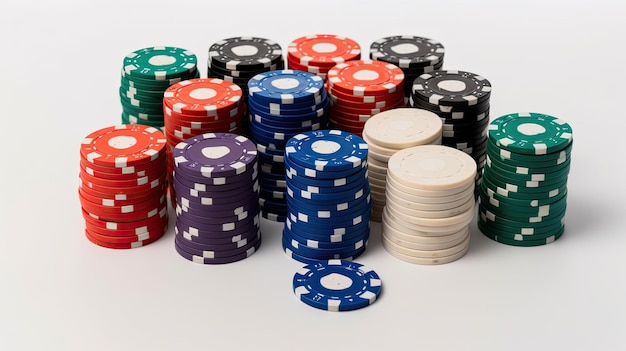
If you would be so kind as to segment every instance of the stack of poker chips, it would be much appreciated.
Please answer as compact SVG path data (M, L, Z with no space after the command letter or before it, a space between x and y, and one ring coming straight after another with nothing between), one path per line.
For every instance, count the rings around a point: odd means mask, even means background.
M178 144L174 149L175 169L173 180L177 198L175 236L175 248L180 255L193 262L207 264L218 264L229 263L241 260L253 254L261 246L261 236L258 213L257 153L255 145L245 137L229 133L207 133L187 140Z
M442 70L423 74L413 81L413 91L409 101L409 106L431 111L440 116L443 122L443 132L442 145L453 147L470 155L475 159L478 167L475 191L477 191L484 164L487 145L486 129L489 122L489 117L491 86L490 82L483 77L469 72L446 70Z
M370 46L370 59L391 63L401 68L405 75L404 91L406 98L411 95L413 82L419 75L442 69L445 51L445 49L442 44L432 39L422 37L407 35L398 35L381 38L375 41Z
M372 213L372 220L380 222L382 218L382 212L386 202L385 188L387 181L387 170L389 158L399 150L416 146L430 144L441 145L442 122L437 115L429 111L411 108L398 108L376 114L366 122L363 131L363 138L368 144L368 176L373 204Z
M80 180L79 197L86 225L85 234L90 241L100 246L117 249L127 249L139 247L155 241L164 235L168 225L167 206L165 197L166 169L166 143L164 135L157 128L141 125L122 125L105 128L89 134L82 143L80 151Z
M484 235L498 242L516 246L536 246L550 243L558 239L564 232L563 219L566 211L567 181L570 168L572 144L572 130L569 124L559 118L537 113L514 113L497 118L489 126L486 164L481 182L478 226Z
M338 130L319 130L296 135L288 141L285 151L285 163L287 175L287 198L288 216L283 231L283 248L289 257L304 263L311 263L317 260L340 259L354 259L365 251L369 234L369 223L371 212L371 204L370 191L367 179L367 158L368 150L366 142L356 135Z
M282 49L278 43L268 39L256 37L234 37L221 40L211 45L209 49L208 70L208 77L218 78L229 81L238 85L244 92L244 97L247 96L247 84L249 79L257 74L273 70L280 70L285 67L282 53Z
M126 56L123 63L121 82L119 92L123 112L121 118L123 124L141 124L160 128L164 127L164 118L162 102L164 91L171 85L188 79L200 77L197 68L197 59L194 53L184 49L173 47L151 47L135 51Z
M403 261L418 264L440 264L452 262L462 257L468 251L470 242L469 226L474 214L474 182L476 171L476 164L470 156L453 148L437 145L423 145L398 151L389 159L386 192L387 202L383 212L382 229L382 243L388 253Z
M289 44L287 56L288 68L313 73L326 80L328 71L337 64L361 59L361 50L359 44L351 39L331 34L318 34L301 37L296 39Z
M170 151L173 150L177 144L189 138L206 133L228 133L241 134L243 119L245 112L245 106L243 102L241 89L236 84L215 78L204 79L197 78L174 84L165 91L163 101L163 109L165 116L165 133ZM168 159L168 173L170 178L174 169L174 162L171 152ZM172 205L175 206L175 198L170 180L170 188Z
M328 73L327 88L331 101L331 125L335 128L355 134L360 136L365 123L371 116L386 110L404 106L404 94L403 89L404 75L401 69L394 65L380 61L358 60L335 65Z
M260 172L259 176L261 213L263 217L270 220L284 222L287 214L284 153L285 145L290 138L300 133L313 130L326 129L328 124L328 113L329 101L321 78L310 73L290 70L280 70L263 73L251 78L248 84L249 95L248 99L249 121L249 130L251 138L257 145Z

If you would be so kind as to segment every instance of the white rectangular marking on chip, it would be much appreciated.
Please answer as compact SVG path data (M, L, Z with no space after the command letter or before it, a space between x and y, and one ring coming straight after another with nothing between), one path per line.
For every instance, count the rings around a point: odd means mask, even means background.
M226 223L222 225L222 227L223 231L227 231L234 230L235 228L235 223L231 223Z
M547 145L542 143L537 143L539 144L534 144L535 154L538 155L543 155L547 154Z

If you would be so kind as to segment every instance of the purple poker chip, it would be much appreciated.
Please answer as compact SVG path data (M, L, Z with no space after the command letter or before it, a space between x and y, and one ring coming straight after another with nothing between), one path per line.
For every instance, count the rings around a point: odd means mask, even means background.
M249 217L254 217L258 213L260 209L258 205L254 205L251 207L242 209L237 211L237 214L228 213L224 216L217 213L212 213L206 210L207 216L197 216L197 212L192 212L191 210L181 206L177 206L176 213L177 211L177 217L180 217L203 224L212 225L220 225L224 223L239 222L246 220Z
M254 184L252 190L244 191L240 192L236 190L225 192L203 192L187 188L181 185L175 180L174 183L174 189L177 196L190 199L193 198L198 200L201 204L210 205L225 205L238 202L242 198L247 198L251 196L258 196L259 188L258 182Z
M254 247L259 240L261 240L261 234L259 236L245 243L245 245L241 247L230 248L226 245L210 246L205 246L204 248L198 249L197 246L188 245L185 239L180 240L177 236L175 240L176 245L183 249L187 252L199 257L208 258L222 258L235 256L239 254L244 253L249 249Z
M220 220L227 219L231 217L240 217L246 211L248 214L257 212L259 210L259 206L255 197L251 197L245 202L237 205L237 207L233 206L224 206L220 205L212 206L203 206L191 204L190 208L184 205L182 199L178 199L179 202L175 210L177 215L189 215L191 219L195 219L202 223L213 223Z
M241 207L248 207L258 202L258 194L252 193L242 197L233 197L231 202L225 203L223 200L227 198L219 198L193 197L176 196L176 201L184 207L191 210L192 212L201 211L198 215L202 216L209 215L213 213L219 213L220 216L225 215L225 216L238 214L231 212ZM216 215L211 216L216 218Z
M241 183L241 186L224 185L224 188L212 186L206 186L200 183L186 183L179 177L173 177L173 186L176 192L177 193L181 193L187 196L199 197L222 198L230 198L239 196L248 192L254 192L259 190L258 181Z
M245 180L235 181L231 181L221 184L208 184L198 179L192 179L175 171L172 176L182 185L190 189L206 192L217 192L230 191L238 189L242 191L248 187L252 187L257 180L258 174L255 172L248 174ZM226 178L215 178L218 179L228 179Z
M198 250L221 251L228 251L242 248L251 243L255 242L259 239L261 234L260 229L255 228L256 234L246 237L234 242L228 242L215 244L215 243L207 244L209 243L199 242L188 239L182 234L176 234L175 237L177 242L180 242L181 246L188 247Z
M188 252L183 248L176 244L175 245L176 251L183 257L188 260L196 263L207 264L224 264L231 263L242 260L249 257L257 251L261 245L262 241L260 238L253 247L244 252L234 256L221 258L212 258L214 259L200 257Z
M232 236L218 237L206 236L207 233L196 229L187 227L185 230L180 230L178 226L175 226L175 233L188 241L204 245L220 245L237 243L243 240L251 240L257 235L260 230L260 225L258 224L246 231Z
M194 137L190 138L176 145L173 151L173 156L176 169L181 169L188 174L194 174L198 177L214 178L219 177L227 177L240 174L254 167L257 161L257 152L256 145L246 137L235 134L227 133L207 133Z
M256 180L258 173L258 168L256 165L251 168L247 170L243 173L237 175L226 177L217 177L213 178L199 177L195 174L187 172L184 169L180 168L174 171L175 177L178 177L184 180L184 183L196 183L203 184L207 187L214 187L218 188L222 186L231 184L236 183L250 182Z
M210 238L219 238L233 236L244 233L259 223L259 217L257 213L253 216L250 216L243 220L238 222L228 222L220 224L214 224L200 223L190 220L185 216L182 215L177 217L176 222L176 226L181 230L185 230L189 232L192 229L200 235Z

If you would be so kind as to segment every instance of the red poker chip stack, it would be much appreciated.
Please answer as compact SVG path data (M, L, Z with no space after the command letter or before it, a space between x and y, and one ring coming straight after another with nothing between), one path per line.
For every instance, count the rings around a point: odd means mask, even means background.
M155 127L135 124L108 127L91 133L83 140L80 151L80 171L79 176L81 183L78 191L86 226L85 235L92 242L100 246L116 249L128 249L143 246L159 239L166 232L168 223L166 193L166 170L167 164L165 135Z
M287 57L288 65L290 69L308 72L316 74L326 81L328 71L337 64L353 60L357 60L361 58L361 50L359 44L351 39L331 34L317 34L315 35L300 37L289 44Z
M330 118L332 127L361 136L366 121L372 116L383 111L405 106L403 86L404 82L404 74L400 68L392 64L380 61L362 60L357 60L338 64L329 71L326 86L331 102Z
M164 93L163 106L165 119L164 124L169 156L167 165L169 185L170 200L175 208L175 198L171 180L172 173L174 169L174 162L171 152L178 143L190 138L207 133L227 133L240 134L244 125L245 107L241 88L235 84L218 78L198 78L179 82L169 87Z

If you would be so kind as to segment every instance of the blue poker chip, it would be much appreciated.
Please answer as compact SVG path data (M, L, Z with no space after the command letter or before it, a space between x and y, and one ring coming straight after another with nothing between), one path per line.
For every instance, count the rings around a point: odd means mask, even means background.
M254 98L248 100L250 106L251 104L252 109L260 111L270 115L285 115L289 116L292 115L307 114L315 111L327 105L330 101L326 91L322 90L321 94L316 97L313 101L309 101L297 104L285 104L268 102Z
M290 240L294 240L301 245L305 245L309 247L325 249L332 248L341 248L351 246L355 248L359 241L367 241L370 235L370 231L357 232L352 235L334 236L321 240L318 239L300 235L301 233L291 230L286 225L283 229L283 235L286 235Z
M250 114L258 115L262 118L266 118L272 120L276 120L280 121L282 120L294 122L300 122L317 118L320 118L328 115L330 106L328 99L322 106L312 111L308 111L304 113L283 114L279 115L275 115L256 108L252 105L248 107Z
M296 212L292 209L288 207L288 216L294 228L307 230L315 231L319 229L324 230L333 230L339 228L348 228L363 225L367 226L371 217L371 204L367 209L361 212L330 219L311 217L304 213Z
M331 179L314 179L310 178L298 177L296 172L292 170L292 167L286 165L285 168L287 178L296 182L310 186L323 187L341 187L346 185L350 183L360 182L364 179L368 179L368 168L366 167L361 168L360 170L346 177L337 178Z
M293 292L301 301L310 306L327 311L347 311L362 308L370 305L375 302L381 292L382 282L377 273L370 268L359 263L340 260L327 260L308 264L299 270L293 277Z
M263 122L259 122L249 117L250 128L259 128L263 131L269 133L277 133L291 136L294 136L301 133L313 130L320 130L322 125L321 123L314 123L308 126L304 127L299 126L291 127L286 124L281 126L271 125L267 123Z
M307 216L310 218L325 219L333 219L351 216L353 217L366 211L372 206L371 197L367 196L351 202L345 202L337 204L323 206L316 204L307 203L306 201L298 201L288 196L286 202L289 207L296 210L293 211Z
M265 145L258 143L255 145L257 146L257 150L258 152L262 152L266 154L277 155L284 155L284 150L279 150L271 148L266 145Z
M339 228L313 228L309 226L303 226L293 223L288 217L284 224L293 234L305 239L323 242L328 242L347 241L368 236L370 232L370 222L364 222L358 225L354 226Z
M296 176L306 178L308 182L308 180L332 180L336 179L349 177L359 172L367 169L367 160L363 160L360 166L346 170L340 171L319 171L313 168L305 167L297 163L292 160L288 156L284 158L285 163L285 167L289 167L292 177Z
M328 114L323 114L309 118L303 119L301 120L288 117L276 116L269 117L265 115L251 112L249 116L249 122L251 123L255 122L264 126L274 128L284 128L295 129L300 128L302 132L313 130L315 125L323 126L327 126L329 121ZM319 129L326 129L324 128L316 128Z
M328 187L311 185L307 180L299 177L295 177L291 178L288 178L288 183L292 185L292 187L309 192L314 193L324 194L333 193L340 193L355 189L358 187L363 187L368 180L364 177L359 177L359 179L353 182L345 183L347 184Z
M340 192L330 193L314 193L295 187L292 182L287 181L287 195L298 200L302 200L317 204L326 204L348 202L356 200L362 197L366 197L371 194L369 185L366 181L358 187Z
M306 103L310 101L314 103L316 97L320 95L324 88L324 82L322 78L314 74L306 72L293 70L276 70L259 74L251 78L248 82L249 99L255 99L268 102L286 104Z
M282 155L276 155L268 154L261 152L259 152L259 150L257 155L260 162L268 164L283 164L284 162L284 156Z
M346 255L350 256L361 249L364 246L366 246L369 238L369 232L367 232L363 235L348 240L332 242L323 242L312 240L308 240L294 233L286 227L283 227L283 240L288 241L288 245L296 252L300 252L306 256L313 257L316 255L323 255L332 254L328 257L334 258L334 255ZM310 250L311 254L307 254ZM324 258L320 256L319 258Z
M259 177L259 182L260 186L264 187L277 188L284 189L282 190L286 191L286 180L284 179L274 179L263 177Z
M296 241L292 241L289 236L283 235L282 241L283 247L288 248L293 252L301 256L307 257L309 258L322 260L335 259L340 259L354 256L367 247L367 240L363 240L351 246L340 248L327 249L313 248L303 245Z
M288 141L285 150L286 159L288 158L301 166L319 171L341 171L359 168L363 162L367 159L368 151L368 145L364 140L354 134L337 130L320 130L303 133L296 135Z
M302 263L309 264L314 264L322 260L304 256L297 253L292 250L283 243L282 245L283 249L287 256L293 259ZM365 252L365 247L359 251L348 257L343 257L339 259L343 260L352 260L357 258Z

